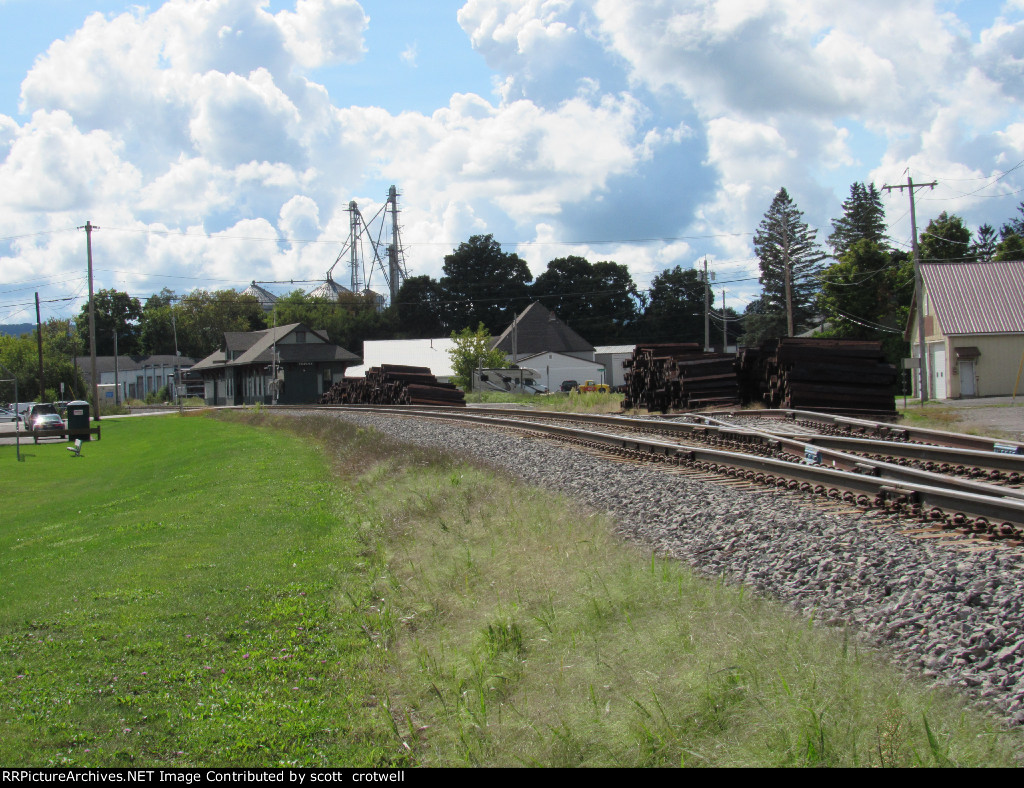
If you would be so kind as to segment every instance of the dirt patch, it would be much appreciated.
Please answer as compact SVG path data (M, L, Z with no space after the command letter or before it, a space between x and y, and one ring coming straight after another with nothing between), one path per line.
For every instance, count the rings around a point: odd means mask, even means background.
M927 403L923 409L911 404L906 411L908 423L944 430L965 432L1024 442L1024 395L1013 400L1009 397L1001 397L965 400L948 400ZM920 420L922 414L927 422Z

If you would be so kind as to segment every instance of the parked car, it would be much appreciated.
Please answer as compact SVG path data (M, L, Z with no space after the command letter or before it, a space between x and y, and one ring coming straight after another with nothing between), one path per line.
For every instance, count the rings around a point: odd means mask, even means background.
M29 412L27 424L29 429L33 435L33 439L38 442L39 433L43 431L54 431L59 430L61 439L66 438L66 429L64 421L57 412L53 404L41 403L34 406Z
M560 386L560 391L568 393L570 392L578 386L578 382L575 380L563 380Z

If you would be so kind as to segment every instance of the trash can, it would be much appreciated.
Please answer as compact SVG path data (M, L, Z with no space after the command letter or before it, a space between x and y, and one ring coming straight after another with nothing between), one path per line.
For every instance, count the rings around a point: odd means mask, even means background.
M79 438L83 441L90 441L90 429L89 425L90 417L90 404L85 401L73 401L68 403L67 408L67 437L69 441Z

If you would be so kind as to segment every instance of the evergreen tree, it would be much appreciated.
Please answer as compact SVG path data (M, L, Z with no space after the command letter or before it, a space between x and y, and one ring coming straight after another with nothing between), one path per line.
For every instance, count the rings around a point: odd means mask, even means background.
M844 216L832 221L833 231L827 240L833 251L833 256L838 259L847 253L852 245L862 240L869 241L884 249L887 247L885 213L879 191L872 182L866 186L862 183L856 182L851 187L850 196L843 204Z
M970 248L970 255L980 262L988 262L992 260L995 255L997 246L996 231L992 226L986 223L981 225L978 230L977 238Z
M1005 235L998 245L993 259L996 261L1024 261L1024 237L1015 233L1010 233Z
M919 251L922 262L973 262L975 259L972 251L971 234L961 217L943 211L937 218L932 220L921 234L919 241Z
M1003 225L1000 232L1001 236L1001 240L1005 240L1009 235L1015 235L1024 237L1024 201L1018 205L1018 211L1020 216L1012 218Z
M818 275L822 269L822 262L826 257L816 240L816 232L802 221L803 213L798 209L786 190L782 188L778 192L760 224L754 239L754 248L759 260L766 312L777 312L786 315L786 333L789 337L795 334L797 326L808 321L814 314L813 306L819 287Z

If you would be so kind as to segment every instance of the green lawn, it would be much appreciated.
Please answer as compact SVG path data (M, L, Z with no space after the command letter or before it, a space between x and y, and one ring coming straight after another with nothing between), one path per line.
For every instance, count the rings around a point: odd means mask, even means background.
M407 447L328 417L272 417L257 411L211 418L171 416L104 421L102 441L83 444L82 459L71 458L61 442L29 446L18 464L12 447L0 447L0 764L53 766L334 765L772 766L1015 765L1022 737L969 709L963 697L932 691L892 668L842 630L823 630L740 588L696 577L683 565L635 551L612 537L613 522L566 500L437 452Z
M400 757L382 716L373 712L372 665L379 661L358 612L369 590L370 564L362 557L350 506L318 449L283 433L205 419L168 417L103 421L103 440L84 444L80 460L56 442L23 448L24 462L16 463L14 447L0 447L3 522L0 535L0 764L48 765L392 764Z

